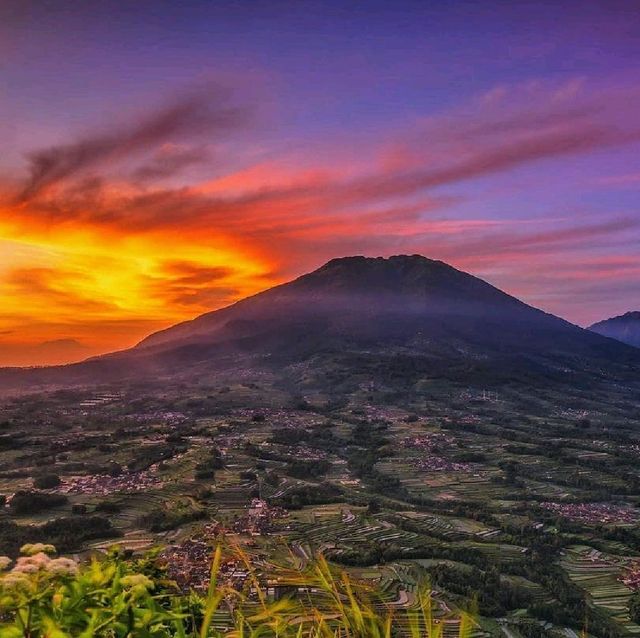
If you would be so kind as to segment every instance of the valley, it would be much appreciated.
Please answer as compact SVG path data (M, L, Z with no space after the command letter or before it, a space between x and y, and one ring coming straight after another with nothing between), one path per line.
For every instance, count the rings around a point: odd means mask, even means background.
M411 635L405 624L424 603L424 587L429 582L445 632L454 632L450 611L475 608L477 635L513 638L574 637L581 632L604 638L640 635L640 351L548 315L449 265L414 255L386 259L357 257L333 260L310 274L149 337L134 348L69 366L0 371L0 553L14 558L25 543L45 542L83 561L116 547L133 561L152 551L182 592L207 591L212 550L222 541L239 555L224 562L224 578L233 588L246 589L257 577L275 600L292 592L304 597L313 587L277 566L291 561L303 573L319 556L375 589L378 609L398 611L399 635Z
M469 1L423 0L136 0L0 0L0 244L0 638L640 638L640 77L640 0Z
M47 539L64 552L85 556L114 544L134 553L164 546L174 578L185 587L206 587L208 568L204 559L221 534L239 544L265 567L292 552L303 563L318 552L380 588L387 603L410 609L419 583L429 579L443 608L464 603L477 594L482 634L527 637L534 630L551 635L574 635L587 621L594 635L618 636L640 634L640 626L629 618L628 605L638 585L640 558L640 422L624 391L610 392L607 401L588 390L558 393L550 386L531 392L515 380L512 386L472 387L426 376L405 389L384 387L374 379L359 381L354 392L344 393L316 386L292 388L278 375L261 372L241 383L202 384L174 391L150 382L125 388L74 389L6 399L0 412L0 489L5 501L0 518L0 552L14 555L23 542Z

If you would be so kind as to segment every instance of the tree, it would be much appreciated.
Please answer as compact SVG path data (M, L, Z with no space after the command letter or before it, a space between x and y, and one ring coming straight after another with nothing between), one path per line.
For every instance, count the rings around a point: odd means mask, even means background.
M54 474L45 474L34 479L34 487L41 489L52 489L59 486L61 484L61 480L59 476Z
M632 596L629 602L629 615L632 621L637 624L640 624L640 591L636 591Z
M67 497L63 495L34 491L21 490L15 493L10 503L10 512L14 515L22 515L36 513L54 507L58 507L67 503L68 501Z

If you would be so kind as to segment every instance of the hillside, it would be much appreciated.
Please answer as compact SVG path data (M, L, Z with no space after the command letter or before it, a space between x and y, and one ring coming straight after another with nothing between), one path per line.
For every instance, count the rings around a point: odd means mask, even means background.
M350 258L335 260L299 279L152 336L133 349L59 368L5 371L6 386L28 393L0 398L0 555L19 561L20 547L42 541L71 556L118 545L138 558L151 547L162 547L152 578L163 568L182 591L207 591L210 555L221 537L231 538L242 552L224 563L224 576L240 589L248 587L247 561L272 587L278 564L288 569L281 582L286 591L302 569L306 602L314 555L373 591L377 610L393 609L398 638L411 635L407 612L416 611L421 583L431 582L438 619L476 599L480 628L473 636L539 638L577 635L586 625L592 637L625 638L639 635L640 531L640 350L580 328L527 305L483 281L440 262L414 256L385 259ZM454 622L442 636L455 635ZM152 596L165 594L159 582Z
M79 364L34 370L13 370L0 372L0 384L6 387L39 384L91 384L127 379L174 378L186 383L223 370L266 369L279 372L288 382L299 383L298 373L292 374L288 366L312 363L310 385L331 383L328 372L336 370L341 382L353 372L388 381L389 369L397 369L398 380L407 381L428 374L465 382L501 383L521 380L527 383L588 383L596 379L635 380L640 366L640 353L532 307L477 278L443 263L417 255L382 258L351 257L333 260L313 272L218 310L152 335L131 350L95 358Z
M636 347L640 347L640 311L631 311L622 315L610 318L596 323L590 326L589 330L604 336L609 337Z

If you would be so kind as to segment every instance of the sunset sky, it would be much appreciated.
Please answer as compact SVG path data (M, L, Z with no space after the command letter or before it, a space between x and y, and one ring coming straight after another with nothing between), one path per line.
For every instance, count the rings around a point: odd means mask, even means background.
M223 305L317 267L336 255L417 253L449 262L536 306L582 325L640 307L640 6L638 2L486 1L182 1L0 0L0 365L31 365L69 361L133 345L150 332Z

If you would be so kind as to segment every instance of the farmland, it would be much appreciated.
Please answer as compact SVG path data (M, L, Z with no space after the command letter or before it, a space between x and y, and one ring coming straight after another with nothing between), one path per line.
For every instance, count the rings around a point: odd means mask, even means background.
M251 381L170 393L152 384L142 388L54 392L4 400L0 413L0 553L14 554L24 540L47 540L80 559L115 544L136 555L158 545L171 574L184 589L205 587L210 549L222 535L265 563L291 556L302 566L319 552L357 577L377 583L387 604L411 609L417 586L428 580L443 611L478 597L481 634L526 638L534 631L571 637L585 627L595 636L638 635L640 628L629 617L629 603L639 580L634 577L640 560L640 430L630 407L614 394L607 404L585 392L562 398L550 390L532 396L515 390L485 393L478 389L422 382L421 391L394 397L361 384L337 395L317 390L301 396L264 375Z

